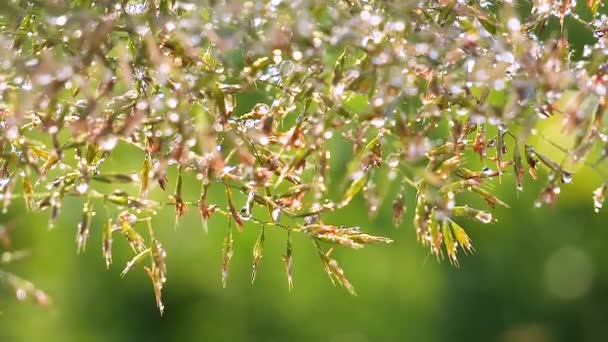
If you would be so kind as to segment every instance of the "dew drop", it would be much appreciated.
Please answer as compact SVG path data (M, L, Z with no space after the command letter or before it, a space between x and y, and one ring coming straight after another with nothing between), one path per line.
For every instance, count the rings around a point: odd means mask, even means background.
M573 178L573 174L565 171L563 171L561 175L561 178L562 182L567 184L571 183Z
M25 290L21 288L20 288L16 290L16 296L19 301L22 301L26 299L27 294Z
M118 142L118 138L116 136L112 135L108 135L103 137L102 137L99 142L100 147L105 151L110 151L115 147Z
M76 189L79 194L81 194L85 193L88 189L88 184L87 184L83 182L78 185L77 185Z
M397 154L392 154L388 156L387 161L388 166L392 168L396 168L399 164L400 160L400 156Z
M240 211L239 215L243 221L247 221L251 220L252 216L252 215L249 210L246 209L248 208L242 208Z
M479 212L476 216L476 219L485 224L490 223L492 220L492 214L488 212L482 211L483 212Z
M272 217L275 222L278 221L279 215L281 211L279 208L277 208L272 211Z

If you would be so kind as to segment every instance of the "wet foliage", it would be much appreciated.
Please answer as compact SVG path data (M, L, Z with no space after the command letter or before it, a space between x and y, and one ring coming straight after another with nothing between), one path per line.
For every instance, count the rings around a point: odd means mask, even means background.
M274 234L267 226L286 231L285 264L289 289L293 287L294 249L293 234L308 236L332 282L355 294L354 288L331 253L336 248L356 248L393 242L359 228L326 222L325 214L348 206L358 196L365 200L371 217L385 204L392 205L395 225L412 226L421 244L458 267L458 251L475 252L465 222L495 223L492 208L510 206L493 193L506 177L513 177L517 192L530 180L547 181L536 205L553 206L563 185L573 182L578 164L598 168L608 154L608 138L605 120L608 80L608 21L601 1L539 0L531 1L488 0L332 1L129 1L32 1L10 0L0 5L0 199L5 213L13 200L22 199L29 211L47 211L52 229L67 197L82 199L81 220L75 224L77 252L85 251L93 218L103 216L101 253L107 266L111 268L113 241L124 238L134 253L121 275L142 266L151 279L159 310L163 311L161 296L167 277L166 253L155 235L155 213L173 209L177 227L185 215L199 215L205 229L226 229L220 280L226 287L235 240L244 229L260 229L252 254L252 283L263 260L265 234ZM556 144L565 157L557 162L532 144L539 122L559 116L564 136L572 137L573 144ZM104 166L120 146L130 146L142 167L125 172L108 172ZM595 39L575 60L567 36L568 25L582 25ZM353 155L342 179L331 179L336 142L351 144ZM34 286L1 269L0 279L22 291L38 293ZM183 189L183 177L194 176L200 183L200 197L189 199ZM404 224L405 192L417 194L412 220ZM608 188L604 183L593 194L594 210L600 211ZM376 186L381 176L400 192L392 199L387 188ZM152 188L159 188L166 194L162 202L148 197ZM225 227L207 227L212 216L224 217ZM487 206L475 207L463 193L480 197ZM551 25L558 26L559 35L545 34ZM337 184L345 185L339 195L329 192ZM257 98L252 106L244 98ZM210 196L220 190L225 196Z

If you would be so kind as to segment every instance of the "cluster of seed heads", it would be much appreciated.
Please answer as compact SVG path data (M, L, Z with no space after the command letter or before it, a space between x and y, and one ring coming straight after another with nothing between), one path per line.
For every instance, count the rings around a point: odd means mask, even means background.
M487 224L496 220L488 209L508 205L492 193L494 187L508 177L514 178L517 191L523 191L526 172L534 179L546 178L548 183L536 204L553 206L563 184L572 183L574 167L586 165L598 170L608 153L608 138L605 120L608 80L608 23L601 0L588 0L585 13L577 13L571 0L533 0L529 13L512 0L407 0L403 1L349 0L322 2L307 0L204 1L200 0L46 1L9 0L0 14L0 197L5 212L14 198L23 198L28 211L48 210L52 229L67 197L82 198L82 215L76 227L76 249L84 252L97 212L104 212L102 255L108 268L112 265L112 239L125 238L134 253L121 276L142 263L153 284L158 307L162 314L161 292L167 278L166 254L153 229L157 212L173 206L177 224L188 212L200 215L205 231L211 218L224 216L226 224L211 229L226 229L221 277L225 287L238 233L244 229L261 229L253 250L253 282L264 254L265 227L286 231L285 265L290 289L293 285L293 234L303 234L311 240L330 279L354 294L354 288L331 253L341 246L357 249L374 243L388 243L392 240L324 220L326 213L344 209L357 197L365 199L370 217L376 215L385 202L391 202L395 225L402 225L407 193L415 193L413 225L420 242L436 255L458 266L457 249L474 252L471 240L461 222L471 220ZM561 119L564 134L575 138L572 146L556 146L565 158L557 162L531 144L539 121ZM566 33L571 22L582 24L594 40L575 61ZM103 166L115 159L120 146L132 147L130 158L141 160L141 169L109 172ZM34 287L1 270L0 279L16 284L17 293L38 293ZM472 193L484 200L489 208L476 208L459 197L463 193ZM595 211L600 211L608 187L605 183L593 193ZM353 149L348 165L340 165L331 156L345 151L344 145ZM185 176L200 182L200 196L184 190ZM591 151L601 151L598 160L590 160Z

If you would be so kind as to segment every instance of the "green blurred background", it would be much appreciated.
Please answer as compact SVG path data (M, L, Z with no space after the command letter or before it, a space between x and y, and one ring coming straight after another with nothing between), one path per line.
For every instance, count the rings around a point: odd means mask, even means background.
M389 246L372 246L356 251L338 249L335 255L359 293L355 298L341 288L332 286L319 261L312 243L305 237L294 235L294 289L289 293L282 259L286 236L283 230L267 229L265 254L255 284L250 284L251 252L259 227L247 223L244 232L235 235L235 250L227 289L222 288L220 278L222 243L226 230L225 219L211 219L209 234L205 235L194 207L175 230L174 213L169 207L154 220L154 227L168 254L168 281L164 289L165 315L159 316L149 278L141 268L136 268L121 280L120 273L131 256L129 248L121 239L115 238L113 266L106 271L101 255L101 230L105 212L100 206L92 226L90 240L85 255L76 255L75 234L83 202L72 198L65 203L55 230L47 230L48 213L27 213L21 200L15 200L7 215L0 215L0 224L15 222L18 226L13 235L13 247L32 251L29 258L9 266L8 270L32 281L53 298L53 308L45 309L27 302L19 303L7 289L0 291L0 342L41 341L327 341L338 342L355 341L605 341L608 327L608 231L606 226L607 210L594 214L591 193L603 180L593 169L579 169L572 185L564 186L555 208L535 208L534 203L544 183L526 177L525 192L517 194L512 181L506 176L501 184L493 184L497 192L512 208L493 210L498 223L484 225L467 222L465 226L477 250L474 256L460 255L461 269L454 268L445 259L439 262L417 243L412 224L413 191L408 191L408 209L400 228L393 228L390 204L392 197L388 197L376 218L370 220L360 194L350 206L327 217L325 222L360 226L370 233L392 237L396 242ZM106 169L138 170L144 157L137 152L123 147L114 152ZM349 146L337 145L333 155L335 191L351 154ZM539 139L536 150L559 160L564 154ZM543 133L565 146L557 123L547 123ZM186 199L197 199L199 184L193 179L186 179ZM580 54L582 41L590 37L579 35L574 47ZM159 189L154 189L153 197L167 198Z

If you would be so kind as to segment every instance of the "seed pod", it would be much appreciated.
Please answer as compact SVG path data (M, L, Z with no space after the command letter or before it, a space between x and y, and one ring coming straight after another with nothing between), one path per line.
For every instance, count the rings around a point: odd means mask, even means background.
M431 248L431 252L437 256L439 256L441 252L440 248L443 240L443 237L440 226L435 209L432 209L430 216L429 229L429 233L427 238Z
M462 155L456 155L446 159L442 161L435 169L435 173L442 179L447 179L449 175L461 165L462 161Z
M560 176L562 182L564 183L568 183L572 182L573 174L567 171L563 170L559 164L547 157L535 152L536 157L545 165L548 167L558 175Z
M361 171L357 174L353 174L354 178L351 184L345 193L341 202L340 201L340 206L343 207L347 205L352 199L356 195L362 190L369 178L369 173Z
M480 160L483 160L486 156L486 134L485 123L484 123L477 125L477 131L474 142L473 146L473 150L480 156Z
M250 66L250 71L252 75L259 71L264 69L273 62L272 61L269 57L261 57L253 61L253 62Z
M331 258L331 253L334 251L331 249L326 253L322 250L320 246L317 241L317 250L321 260L323 266L325 270L333 284L338 283L342 286L352 295L356 295L354 287L346 277L343 270L335 259Z
M144 240L137 231L133 228L131 224L137 219L134 215L129 213L125 211L119 215L118 219L121 231L127 240L132 249L136 253L140 253L147 249L146 248Z
M54 154L51 154L41 168L41 174L43 175L47 173L50 170L58 163L59 159L58 155L56 153L52 153Z
M437 157L448 154L453 153L457 150L455 149L460 149L464 148L464 143L460 142L459 142L457 147L453 142L447 142L443 144L433 149L432 149L426 153L427 157L431 158L433 157Z
M357 249L361 248L364 246L357 242L353 241L350 237L342 235L337 235L334 228L330 227L326 227L322 225L313 225L304 227L303 231L313 238L327 242L342 245L350 248ZM315 228L322 228L320 229L313 229Z
M49 225L49 230L53 229L55 226L56 221L62 206L62 204L61 199L62 201L61 194L58 192L53 192L50 199L50 215L49 222L48 227Z
M219 123L223 125L226 124L229 118L232 114L232 110L229 110L227 105L226 100L224 93L217 82L213 90L212 96L216 107L217 112L217 116L219 119Z
M424 241L424 237L426 236L428 230L429 220L431 213L430 209L426 202L425 195L419 191L417 197L414 219L414 226L416 230L418 241Z
M251 282L254 283L256 276L261 260L263 256L264 248L264 238L265 240L264 232L265 228L263 224L259 236L255 243L253 250L253 260L252 271Z
M199 214L201 217L204 232L208 234L208 219L215 209L215 205L209 206L207 199L208 189L209 185L205 184L202 189L200 198L197 204Z
M385 237L373 235L362 233L357 226L356 228L347 228L350 230L354 229L354 232L350 232L345 235L355 242L363 245L367 245L381 243L389 244L394 241ZM340 230L338 232L340 235Z
M338 58L335 64L334 69L332 80L332 83L335 87L338 83L342 78L343 77L345 61L346 61L347 52L345 49L340 56Z
M464 229L459 225L455 222L450 220L449 224L452 230L454 236L463 250L466 252L474 253L474 249L472 245L471 240Z
M459 267L459 264L457 258L456 252L457 248L448 220L444 220L442 226L442 234L447 255L449 260L454 266Z
M145 257L146 256L152 251L149 247L133 257L127 264L120 276L121 278L125 276L134 266L142 262Z
M455 147L455 153L459 156L461 151L460 146L458 143L462 138L464 134L464 128L462 124L459 120L453 119L449 123L452 124L452 141Z
M228 228L228 232L224 240L223 246L222 263L222 284L223 288L226 288L229 271L230 264L233 254L233 242L232 227L229 220Z
M507 131L507 129L506 125L502 124L498 126L498 133L496 141L496 157L497 169L499 172L499 181L503 171L502 169L503 167L502 163L503 159L503 154L504 154L506 150L506 146L504 141L504 137Z
M90 226L92 218L94 214L92 206L92 201L90 197L85 203L83 207L81 220L79 224L78 223L78 228L76 237L77 249L77 253L84 252L89 235Z
M150 172L151 170L151 157L149 153L146 153L145 156L140 173L140 185L139 192L140 198L144 199L147 198L148 192Z
M523 183L524 173L525 173L522 161L522 158L517 141L515 141L514 149L513 154L513 163L514 171L516 186L517 190L523 191Z
M107 200L112 203L121 206L127 206L129 201L127 193L123 191L119 190L115 190L114 192L106 197Z
M484 178L490 178L498 176L499 172L494 170L492 170L486 167L481 171L473 171L465 167L461 166L456 169L455 174L459 177L468 180L475 180L480 181Z
M166 257L166 253L161 244L155 237L149 219L148 221L148 225L151 242L151 256L152 262L150 268L144 267L152 282L155 294L157 305L161 315L164 313L164 306L162 302L162 289L167 278L167 271L165 259Z
M497 205L507 208L511 207L510 206L488 191L478 186L474 186L473 188L472 186L472 191L477 193L482 196L482 197L488 204L491 208L493 208Z
M226 188L226 195L230 213L236 224L239 231L240 232L242 231L243 227L243 223L242 219L237 210L233 201L232 192L231 188L227 187Z
M442 187L439 190L441 194L446 195L450 193L456 193L466 191L472 191L474 187L479 187L480 181L473 179L462 180L453 182Z
M102 236L102 250L103 258L105 262L107 268L109 268L112 262L112 221L110 217L104 226Z
M290 292L293 288L293 250L291 240L291 230L288 230L287 237L286 250L286 254L282 256L283 261L285 265L287 276L288 288Z
M175 222L175 227L177 227L180 221L188 210L188 208L182 198L182 165L180 164L178 169L178 173L176 181L176 186L174 196L170 196L169 198L174 205L176 213Z
M29 211L33 210L35 208L34 197L34 193L32 185L29 179L26 174L22 175L23 197L26 206L26 210Z
M91 144L87 144L86 159L87 165L91 165L97 162L102 155L103 155L103 151L100 149L99 145L90 143Z
M534 151L533 147L529 145L525 145L525 152L526 160L529 166L529 172L533 179L537 179L538 178L537 173L537 169L538 161L536 158L536 154Z
M393 222L395 226L396 227L400 226L401 223L403 218L403 213L404 213L406 209L402 192L400 192L396 197L394 201L393 202Z
M135 175L127 174L122 174L116 173L114 174L105 174L93 175L92 174L91 179L96 181L110 184L115 183L131 183L135 181L137 179L133 176Z
M166 174L162 173L162 174L157 175L158 181L160 187L163 191L166 190L168 181L168 178Z
M155 236L150 223L150 220L148 220L149 227L149 231L151 243L152 269L157 276L154 277L164 284L166 280L167 270L165 259L166 259L166 253L161 243Z
M457 206L452 209L452 213L454 216L465 217L470 219L474 219L482 223L491 223L493 218L491 213L466 206Z
M587 0L587 4L591 11L593 16L595 16L598 11L601 1L602 0Z

